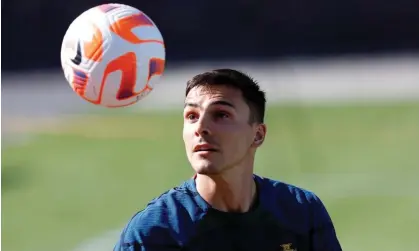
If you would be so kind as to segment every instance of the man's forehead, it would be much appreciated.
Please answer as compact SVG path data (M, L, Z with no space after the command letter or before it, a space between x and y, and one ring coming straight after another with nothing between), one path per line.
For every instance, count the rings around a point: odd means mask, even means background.
M227 101L231 103L236 103L242 101L242 96L240 90L226 86L220 85L214 86L199 86L191 89L185 99L185 103L190 102L203 103L207 101L216 100L223 100Z

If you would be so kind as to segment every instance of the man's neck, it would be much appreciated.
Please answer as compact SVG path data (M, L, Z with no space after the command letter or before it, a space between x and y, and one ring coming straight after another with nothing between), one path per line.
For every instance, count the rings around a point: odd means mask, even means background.
M202 175L198 174L196 177L196 187L198 192L204 200L214 208L221 211L228 212L247 212L251 207L256 196L256 185L254 180L252 171L238 173L234 170L229 170L221 175Z

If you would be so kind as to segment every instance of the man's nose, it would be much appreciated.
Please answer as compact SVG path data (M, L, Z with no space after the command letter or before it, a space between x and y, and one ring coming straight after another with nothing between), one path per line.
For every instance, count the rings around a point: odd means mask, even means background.
M207 120L209 119L204 116L201 116L201 117L197 123L196 126L196 130L195 132L196 136L202 135L200 136L209 135L211 134L210 125L210 121Z

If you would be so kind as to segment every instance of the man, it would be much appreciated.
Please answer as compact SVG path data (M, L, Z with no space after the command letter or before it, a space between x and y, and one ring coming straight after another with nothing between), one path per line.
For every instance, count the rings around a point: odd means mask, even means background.
M124 229L118 242L115 247L114 251L163 251L180 250L199 251L246 250L259 251L337 251L341 249L333 224L321 200L312 192L281 182L258 176L253 173L256 150L263 144L267 130L264 120L265 106L265 94L254 80L242 73L231 69L220 69L197 75L187 83L185 100L183 136L187 157L196 175L179 186L164 193L149 203L146 208L135 215Z

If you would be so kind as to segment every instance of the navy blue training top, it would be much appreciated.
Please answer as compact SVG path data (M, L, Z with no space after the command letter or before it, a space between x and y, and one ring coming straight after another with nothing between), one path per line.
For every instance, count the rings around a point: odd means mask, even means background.
M338 251L342 250L336 235L332 221L323 203L314 193L292 185L254 175L257 186L257 201L249 212L243 213L232 213L219 211L211 207L197 192L194 177L188 180L179 186L171 189L151 201L144 210L137 213L129 222L124 229L119 240L115 246L113 251L172 251L176 250L191 251L251 251Z

